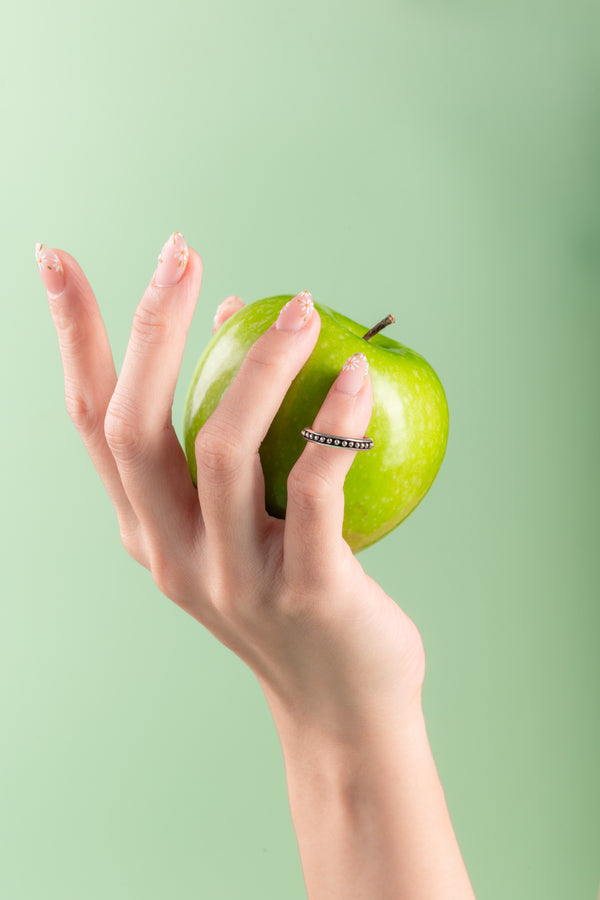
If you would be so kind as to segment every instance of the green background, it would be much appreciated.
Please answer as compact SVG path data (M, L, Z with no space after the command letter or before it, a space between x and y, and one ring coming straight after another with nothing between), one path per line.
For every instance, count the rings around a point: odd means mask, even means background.
M522 0L319 2L284 4L276 0L136 4L129 0L92 5L62 1L12 3L3 10L1 179L2 593L0 608L0 896L5 900L193 900L299 900L305 893L277 735L257 680L237 657L164 596L122 548L111 504L64 407L61 356L33 253L36 240L69 252L80 262L96 293L120 368L134 312L168 234L179 229L204 260L203 283L175 398L174 421L179 433L187 384L210 334L215 307L230 293L246 301L309 288L316 299L368 326L390 311L397 317L388 334L425 355L445 384L451 419L448 453L431 491L405 524L359 556L364 567L414 619L423 634L428 662L424 699L429 734L457 835L479 900L595 898L600 878L598 511L598 365L600 258L600 16L597 2Z

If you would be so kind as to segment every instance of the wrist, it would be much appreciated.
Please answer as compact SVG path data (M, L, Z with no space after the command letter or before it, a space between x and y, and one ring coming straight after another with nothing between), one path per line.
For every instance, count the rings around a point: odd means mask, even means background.
M320 714L280 702L279 698L264 690L279 737L288 774L299 766L303 771L309 766L319 770L321 777L335 777L341 770L348 772L353 766L362 767L364 759L380 758L389 748L391 752L417 743L421 745L428 740L419 686L413 693L374 705L366 712L353 709L322 710Z
M294 645L288 649L287 670L266 676L256 673L272 713L283 747L301 745L305 742L341 748L380 739L387 742L391 735L414 727L422 722L422 690L425 674L425 655L422 639L415 625L398 608L398 616L386 630L380 623L379 629L386 634L375 634L375 640L367 641L361 633L358 648L355 635L350 635L354 643L348 650L341 638L339 649L326 635L318 634L319 655L298 651Z

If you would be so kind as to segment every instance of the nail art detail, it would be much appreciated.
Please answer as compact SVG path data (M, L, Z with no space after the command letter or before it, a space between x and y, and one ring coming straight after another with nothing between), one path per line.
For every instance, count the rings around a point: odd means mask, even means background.
M340 373L336 381L336 389L344 393L351 394L357 394L360 390L364 382L369 369L368 360L364 353L360 352L352 355L344 364Z
M292 332L298 332L311 318L314 311L314 302L312 296L309 291L303 291L296 295L282 307L276 321L276 329Z
M176 284L182 277L189 258L189 249L182 234L177 231L172 233L164 245L158 257L158 264L154 276L155 283L159 286L168 286Z
M61 274L64 274L64 272L61 261L55 252L47 247L42 243L36 243L36 259L38 266L56 271Z
M48 291L51 295L58 296L64 289L65 282L64 271L61 261L56 252L42 243L36 243L35 248L35 255L41 277Z

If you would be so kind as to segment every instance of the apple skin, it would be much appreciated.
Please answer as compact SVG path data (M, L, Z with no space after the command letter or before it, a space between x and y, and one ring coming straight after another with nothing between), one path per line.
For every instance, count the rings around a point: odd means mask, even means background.
M314 302L322 323L313 352L291 385L259 449L265 484L265 507L270 516L285 519L288 474L308 443L300 434L303 427L311 427L324 400L345 361L356 351L366 354L373 387L373 408L366 434L374 440L373 449L357 452L344 483L345 508L342 535L355 554L384 537L404 520L426 495L438 472L446 450L449 422L446 395L434 370L423 357L381 332L366 341L362 337L374 323L366 328L327 306ZM193 483L198 484L194 440L235 376L252 344L274 323L282 306L296 295L273 296L246 305L230 316L214 335L198 361L186 398L183 423L185 451Z

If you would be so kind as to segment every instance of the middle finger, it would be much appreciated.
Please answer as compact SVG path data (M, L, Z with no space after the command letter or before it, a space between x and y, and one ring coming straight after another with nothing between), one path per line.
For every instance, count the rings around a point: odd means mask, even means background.
M217 407L199 431L195 443L198 495L207 537L211 548L211 556L222 563L222 571L231 572L237 560L257 562L263 560L259 551L270 523L265 507L265 486L259 451L262 442L293 381L308 359L316 344L320 329L320 318L309 292L303 291L290 300L282 309L276 322L263 333L249 349L237 373L221 398Z

